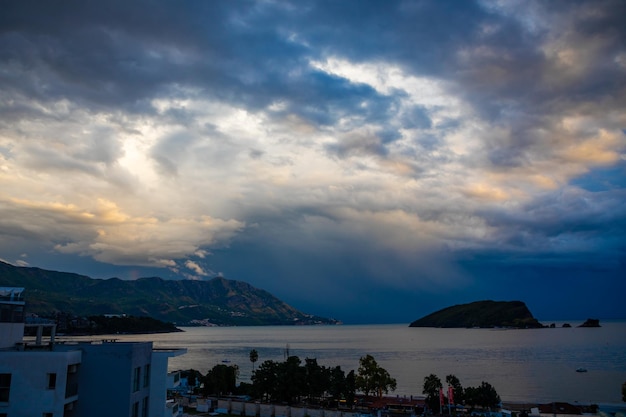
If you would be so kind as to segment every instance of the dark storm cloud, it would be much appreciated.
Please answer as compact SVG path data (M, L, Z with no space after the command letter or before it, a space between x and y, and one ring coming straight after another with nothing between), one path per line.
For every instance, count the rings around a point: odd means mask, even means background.
M298 22L310 21L316 24L303 26L300 32L304 33L311 43L323 48L324 53L345 56L352 60L390 60L417 69L422 73L434 75L451 70L449 63L454 61L453 52L465 42L469 42L477 26L488 16L483 9L471 2L456 3L395 1L387 2L363 2L353 1L343 2L324 1L310 3L311 7L304 12Z
M184 83L199 75L218 84L228 79L229 75L220 71L220 67L229 62L230 46L221 38L228 19L218 2L207 8L196 2L179 5L156 2L113 2L109 3L67 2L59 5L37 2L11 3L3 15L3 58L26 75L15 88L37 96L53 99L67 97L83 101L87 104L119 105L126 104L132 107L137 102L154 96L163 88L172 83ZM45 74L45 83L37 82Z
M621 189L591 193L580 190L572 189L543 196L525 205L516 213L493 212L483 214L490 224L502 230L503 234L499 243L503 249L509 247L515 256L518 250L526 254L533 254L535 250L541 248L543 252L582 262L595 262L587 255L582 260L578 254L598 252L601 263L607 258L623 256L623 243L626 239L626 214L623 209L626 193Z
M308 69L308 59L312 54L310 49L288 39L289 33L279 23L284 15L281 7L247 2L233 8L222 2L207 3L191 2L183 4L149 2L145 3L117 3L99 4L72 2L56 5L38 4L34 20L32 15L33 5L12 3L3 15L2 60L9 63L11 70L1 85L5 90L45 100L72 99L87 105L125 106L127 110L148 111L150 107L144 102L166 91L173 85L199 88L222 99L261 108L276 100L285 100L291 109L317 123L328 124L345 112L357 112L368 118L380 117L380 110L385 111L384 98L377 96L370 87L351 84L342 79ZM368 111L359 110L364 100L370 104Z

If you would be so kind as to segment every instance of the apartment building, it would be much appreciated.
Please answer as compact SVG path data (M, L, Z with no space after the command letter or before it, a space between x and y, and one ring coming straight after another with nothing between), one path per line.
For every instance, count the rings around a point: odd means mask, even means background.
M154 349L151 342L119 342L113 339L84 342L71 342L59 343L55 341L54 325L38 324L36 342L24 342L24 288L0 288L0 417L111 417L171 417L176 409L167 401L168 359L186 353L186 349ZM50 327L49 340L43 341L43 329L46 325Z

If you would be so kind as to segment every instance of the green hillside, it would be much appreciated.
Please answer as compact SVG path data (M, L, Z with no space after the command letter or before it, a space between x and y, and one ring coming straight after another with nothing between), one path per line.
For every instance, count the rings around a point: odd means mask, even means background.
M498 327L517 328L537 328L544 327L533 316L525 304L520 301L501 302L487 300L489 301L479 301L467 304L457 305L445 308L421 318L411 323L409 327L431 327L454 328L471 328L475 327L486 328Z
M107 279L93 279L83 275L45 270L37 268L19 267L0 262L0 286L25 287L26 312L42 315L49 315L61 312L83 316L110 314L123 314L135 316L146 316L180 325L198 324L239 325L332 324L336 321L302 313L265 291L254 287L244 282L217 278L207 281L185 280L166 280L156 277L133 280Z

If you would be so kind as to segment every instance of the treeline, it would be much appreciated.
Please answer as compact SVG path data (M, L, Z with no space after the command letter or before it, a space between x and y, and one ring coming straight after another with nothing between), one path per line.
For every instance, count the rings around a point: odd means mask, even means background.
M98 333L101 334L123 334L158 333L177 332L181 331L172 323L165 322L149 317L144 316L140 317L130 316L115 316L111 317L103 316L90 316L89 319L92 325L90 330L92 334Z
M360 358L358 370L346 373L338 366L332 367L320 366L315 359L308 358L303 361L296 356L290 356L283 362L270 360L264 361L255 371L254 366L259 354L254 350L249 353L253 368L251 383L242 383L237 386L238 369L236 365L217 364L204 376L197 374L192 377L202 383L201 393L206 396L245 395L265 402L295 404L303 403L327 406L337 406L340 400L350 407L354 404L358 392L367 398L371 395L379 398L397 388L396 380L369 355ZM448 375L445 380L449 388L444 392L442 382L436 375L432 374L424 378L423 392L426 396L426 407L431 410L439 411L442 401L446 404L462 404L469 407L495 408L500 404L500 398L493 386L483 381L480 386L463 388L458 378L453 375Z
M290 404L303 402L312 403L320 402L322 398L328 398L332 401L344 399L349 403L354 402L357 386L357 377L354 371L350 371L347 375L339 366L331 367L320 366L315 359L305 359L304 363L296 356L291 356L284 362L264 361L253 374L252 379L251 393L253 397L269 402L286 402Z
M396 389L396 382L385 369L379 366L370 354L360 359L358 372L352 370L347 373L342 370L340 366L328 367L319 365L316 359L307 358L303 362L298 356L289 356L284 362L266 360L252 373L251 383L236 384L239 370L237 366L220 364L215 366L199 379L202 383L201 394L221 396L228 394L245 395L267 402L292 404L301 403L328 405L336 404L342 399L349 405L353 404L357 393L360 392L368 396L372 394L380 396ZM252 351L250 356L254 366L257 358L256 351Z
M477 406L484 408L496 408L501 402L500 397L492 385L484 381L477 387L471 387L463 388L458 378L454 375L450 375L446 376L446 381L448 388L444 393L442 381L435 374L431 374L424 378L424 384L422 393L426 395L426 406L432 410L439 410L442 404L454 405L459 404L472 408Z
M42 315L34 317L26 317L26 324L48 323L52 323L56 324L56 334L75 335L125 334L163 333L174 332L181 332L173 323L164 322L160 320L145 316L136 317L131 315L109 316L100 315L85 317L78 316L65 312L58 312L51 315ZM36 329L27 327L24 334L30 336L36 334Z

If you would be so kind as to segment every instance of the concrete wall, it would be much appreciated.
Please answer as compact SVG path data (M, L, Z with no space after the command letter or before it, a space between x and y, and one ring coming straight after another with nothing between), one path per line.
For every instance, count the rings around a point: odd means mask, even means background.
M269 417L271 417L273 415L274 411L274 406L270 404L260 404L260 416Z
M76 404L75 415L79 416L100 417L108 417L112 416L121 417L131 416L133 404L138 401L140 409L139 416L143 405L143 399L150 396L150 386L144 386L143 379L143 373L146 365L151 363L152 355L152 342L106 342L102 343L79 343L75 345L56 345L54 350L73 349L78 349L82 351L82 361L79 371L79 386L78 391L79 399ZM142 370L139 381L140 387L138 391L133 391L133 373L136 366Z
M249 417L361 417L361 414L353 412L313 408L297 407L292 407L283 405L265 404L228 400L217 400L217 408L235 415L239 415Z
M52 413L56 416L63 416L65 404L72 400L65 398L68 366L81 363L81 351L60 352L46 351L5 351L0 353L0 373L6 373L11 374L11 381L9 403L0 403L0 413L6 413L10 416L23 417L41 416L45 413ZM54 390L48 388L48 375L52 373L56 374L56 382Z
M324 410L323 417L352 417L354 413L350 412L342 411L338 410Z
M228 400L218 399L216 408L224 410L230 411L231 401L232 400Z
M293 408L289 411L291 411L291 416L289 417L305 417L305 416L307 413L307 409L305 408Z
M21 342L23 338L24 332L24 323L0 323L0 348L11 348L15 346L15 344Z
M230 406L231 414L238 415L243 415L244 408L245 404L244 402L231 402L231 408Z
M244 412L245 416L249 417L253 417L261 415L260 414L260 404L256 403L245 403L245 407Z
M291 407L287 406L277 405L275 405L274 410L274 416L277 417L291 417ZM269 417L267 416L260 416L263 417Z
M188 349L153 349L151 353L150 388L150 410L148 414L151 417L162 417L167 414L168 408L166 407L167 389L174 386L168 386L170 378L168 372L168 366L169 358L179 356L186 353Z
M310 417L326 417L325 410L321 409L309 409L308 408L307 413Z

